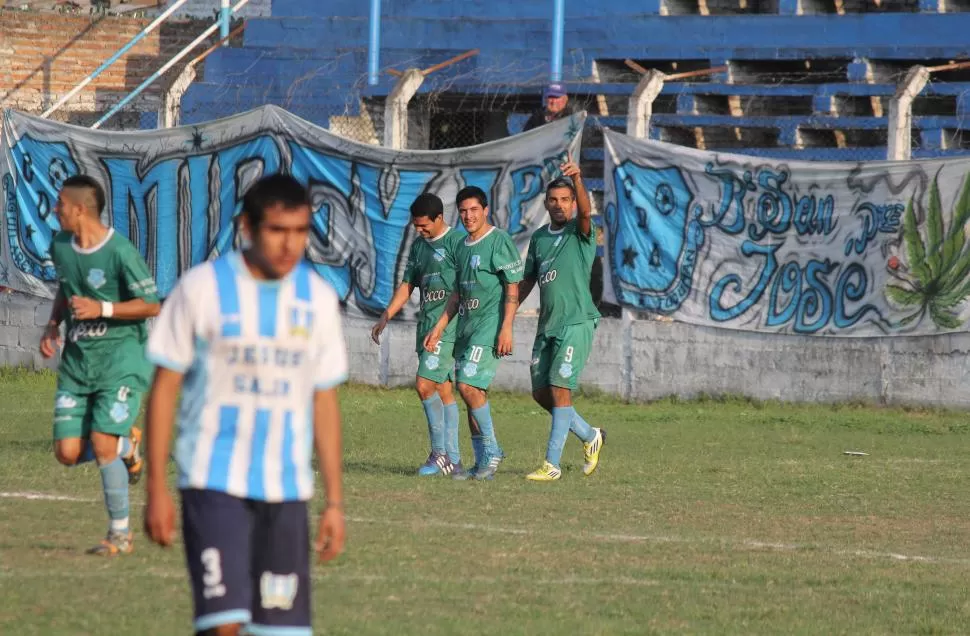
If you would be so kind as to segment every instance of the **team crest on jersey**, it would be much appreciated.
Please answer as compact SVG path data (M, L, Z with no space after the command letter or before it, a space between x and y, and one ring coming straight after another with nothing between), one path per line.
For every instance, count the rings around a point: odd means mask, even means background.
M313 312L309 310L297 307L293 307L290 313L290 335L309 339L313 321Z
M477 364L473 362L466 362L463 368L463 374L467 377L474 377L477 373Z
M119 402L115 402L109 413L110 416L115 422L120 424L128 419L130 415L130 409L127 403Z
M439 262L443 261L446 257L446 253L444 249L439 248L434 250L434 259Z
M561 236L557 237L553 245L554 247L558 247L561 243L563 238L564 237Z
M294 573L290 574L275 574L265 570L260 577L260 593L262 608L267 609L273 609L290 610L297 595L299 582L298 575Z
M471 255L469 263L472 269L478 269L480 265L481 261L480 255Z
M573 368L571 364L563 362L559 368L559 375L563 378L568 378L572 376L573 372Z
M105 271L95 268L88 271L87 281L94 289L98 289L103 286L106 282Z
M425 361L425 366L430 370L436 370L439 366L440 361L438 356L434 355L427 357Z

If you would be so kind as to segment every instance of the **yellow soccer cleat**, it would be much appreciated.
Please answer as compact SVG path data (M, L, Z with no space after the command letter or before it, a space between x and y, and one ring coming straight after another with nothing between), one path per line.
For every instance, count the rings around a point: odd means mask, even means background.
M527 475L526 479L533 481L554 481L560 479L562 474L561 469L555 466L548 461L544 461L542 467L535 471Z
M583 444L585 462L583 472L587 476L591 475L597 468L599 461L599 456L603 446L605 443L606 433L605 429L595 428L596 435L591 442Z

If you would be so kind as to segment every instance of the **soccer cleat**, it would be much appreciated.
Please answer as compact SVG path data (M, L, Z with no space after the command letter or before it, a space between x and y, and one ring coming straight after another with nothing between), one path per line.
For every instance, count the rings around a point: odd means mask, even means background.
M473 475L475 480L493 480L499 466L504 458L502 455L492 455L486 454L482 466L478 468Z
M599 461L599 456L606 439L606 433L605 429L595 428L596 435L591 442L583 444L585 464L584 462L583 472L587 476L591 475L597 468Z
M469 471L466 471L461 462L461 461L456 462L458 463L452 462L453 469L450 475L452 479L459 480L463 480L468 478Z
M443 455L440 455L432 451L429 455L426 461L418 470L418 476L433 476L441 474L442 470L439 464L439 460L443 459L447 462L447 458Z
M130 554L133 550L133 536L131 532L123 532L109 531L106 537L97 545L87 551L87 554L99 556L116 556L120 554Z
M547 461L544 461L543 465L537 470L527 475L527 479L531 481L541 481L545 482L550 481L554 481L560 479L562 474L561 469Z
M142 432L140 428L136 427L132 427L130 435L130 440L132 448L129 456L122 458L128 472L128 479L129 485L133 485L137 483L141 477L144 464L141 454L141 450L140 446L142 438Z
M477 471L479 470L479 466L477 463L465 470L460 463L457 465L458 469L454 471L451 476L453 479L461 481L472 479Z

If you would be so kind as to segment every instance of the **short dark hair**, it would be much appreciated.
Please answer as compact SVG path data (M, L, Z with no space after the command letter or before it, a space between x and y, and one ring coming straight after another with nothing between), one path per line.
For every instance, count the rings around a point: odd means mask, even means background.
M480 188L476 186L466 186L457 193L456 200L456 206L460 206L463 201L474 198L477 199L483 208L487 207L488 205L486 193Z
M248 189L243 198L242 213L246 218L251 229L257 228L264 219L266 209L272 206L280 204L285 208L292 209L311 204L307 188L292 176L281 173L275 173L261 178Z
M78 203L86 203L90 209L92 204L97 208L92 210L96 215L100 215L105 205L105 194L103 189L99 182L89 175L80 174L71 176L65 179L62 184L62 189L72 189L83 190L91 198L87 201L75 201Z
M575 187L571 180L560 176L549 183L546 189L546 195L548 196L549 192L554 189L566 188L570 190L574 199L577 195Z
M436 195L432 193L423 193L414 200L410 207L410 213L413 218L426 217L433 221L443 214L444 208L442 200Z

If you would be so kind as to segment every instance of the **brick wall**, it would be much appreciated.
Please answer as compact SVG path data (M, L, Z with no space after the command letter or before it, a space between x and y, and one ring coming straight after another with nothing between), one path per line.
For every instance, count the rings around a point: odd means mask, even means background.
M95 17L23 12L1 12L0 21L0 108L12 108L31 113L40 113L73 87L139 32L151 20L106 16ZM80 125L90 125L97 117L126 95L207 27L212 21L183 20L178 22L168 21L147 36L67 104L51 118ZM137 127L138 112L157 111L162 91L181 69L180 63L129 105L129 111L108 124L105 128ZM197 54L209 45L203 44L198 49ZM190 55L183 62L188 62L195 55Z
M211 19L219 10L221 6L221 0L190 0L177 10L175 15L180 16ZM235 16L244 18L270 16L272 0L250 0ZM176 0L169 0L164 3L164 9L173 4ZM235 4L239 0L232 0L231 4Z

